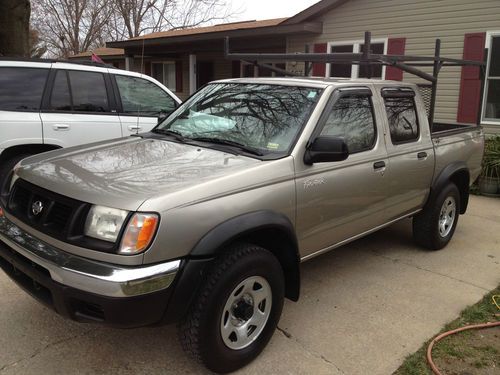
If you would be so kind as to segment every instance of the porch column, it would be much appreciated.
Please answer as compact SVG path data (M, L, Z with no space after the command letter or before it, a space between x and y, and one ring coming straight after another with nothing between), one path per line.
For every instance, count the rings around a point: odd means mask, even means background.
M133 69L133 56L131 55L127 55L125 58L125 70L130 71Z
M195 92L197 88L196 75L196 55L190 53L189 58L189 93L190 95L194 93Z

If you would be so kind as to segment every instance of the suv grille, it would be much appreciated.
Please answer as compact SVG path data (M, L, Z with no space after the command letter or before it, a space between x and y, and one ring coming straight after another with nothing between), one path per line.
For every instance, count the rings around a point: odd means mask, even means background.
M110 252L114 252L116 245L113 243L92 238L84 235L84 226L86 218L92 204L76 200L50 191L39 187L19 178L14 185L8 200L7 211L26 224L41 232L59 240L79 246L101 251Z

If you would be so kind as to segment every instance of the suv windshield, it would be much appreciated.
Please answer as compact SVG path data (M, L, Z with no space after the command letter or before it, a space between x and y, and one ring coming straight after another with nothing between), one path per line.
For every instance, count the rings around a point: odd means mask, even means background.
M156 128L154 132L174 134L187 141L191 140L235 147L252 154L261 156L272 153L283 154L289 150L320 96L322 89L314 88L265 84L227 83L217 83L208 85L197 93L180 108L178 112Z

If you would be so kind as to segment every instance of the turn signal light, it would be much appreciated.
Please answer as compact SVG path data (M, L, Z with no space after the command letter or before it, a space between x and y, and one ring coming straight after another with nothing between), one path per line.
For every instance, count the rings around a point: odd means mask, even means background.
M129 255L134 255L146 250L152 241L156 232L159 220L158 214L144 213L135 213L130 220L125 230L119 251L120 254Z

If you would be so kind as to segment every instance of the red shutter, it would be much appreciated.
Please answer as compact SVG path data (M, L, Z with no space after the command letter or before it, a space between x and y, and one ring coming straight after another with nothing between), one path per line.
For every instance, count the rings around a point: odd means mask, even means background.
M315 63L313 64L312 75L314 76L321 77L325 77L326 75L326 64L324 63ZM318 44L314 44L313 51L315 53L326 53L327 51L327 44L325 43L322 43Z
M239 61L232 61L232 78L240 78L240 74L241 62Z
M183 76L182 65L182 61L179 60L175 62L176 76L176 92L182 92L183 90Z
M457 121L464 123L476 123L480 106L481 87L480 72L480 68L468 66L462 68L460 90L458 110ZM486 33L475 33L471 34L465 34L464 45L463 59L468 60L483 61L484 57L485 42L486 38Z
M404 55L405 51L406 38L391 38L388 40L387 53L389 55ZM403 71L398 68L388 66L386 69L385 79L390 80L403 81Z

